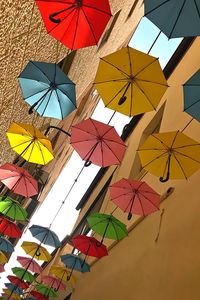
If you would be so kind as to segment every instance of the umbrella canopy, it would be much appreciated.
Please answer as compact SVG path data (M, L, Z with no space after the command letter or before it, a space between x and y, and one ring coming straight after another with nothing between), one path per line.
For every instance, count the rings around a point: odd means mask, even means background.
M47 250L45 248L38 244L33 242L24 241L21 246L26 253L27 254L34 258L36 258L38 260L48 261L51 260L52 257L51 256Z
M0 273L4 272L5 270L4 265L2 264L0 264Z
M158 133L150 135L144 143L138 150L138 152L141 162L143 168L152 174L159 177L161 182L165 182L169 179L186 179L196 172L200 167L200 144L196 141L187 136L178 130L173 132Z
M2 237L0 237L0 251L3 251L7 253L8 251L8 253L12 253L14 250L14 249L13 245L9 241Z
M37 286L35 287L37 291L44 295L46 297L57 297L57 293L54 291L55 290L43 284L37 284L39 285L35 285Z
M22 232L15 223L3 217L0 217L0 233L8 236L12 238L20 238L22 234Z
M128 232L125 224L124 224L117 219L111 215L96 213L92 213L87 219L88 225L89 223L90 228L102 236L102 239L101 244L103 241L104 237L105 237L116 240L120 240L124 238L128 235Z
M54 158L53 153L52 147L51 143L46 136L45 136L37 129L33 125L27 124L17 123L13 122L8 129L6 133L12 149L26 160L33 163L44 165L46 164Z
M49 228L37 225L33 225L28 229L30 230L32 235L42 243L43 243L50 246L57 248L61 246L61 244L58 237L55 232L54 232Z
M199 16L200 8L200 2L195 0L196 1L186 0L158 0L160 1L144 0L145 12L145 16L150 20L157 26L170 38L182 37L193 36L200 36L200 14Z
M136 181L134 180L122 179L110 186L109 188L111 199L114 203L124 211L128 213L128 219L131 219L133 213L134 214L146 216L158 210L160 205L160 195L153 190L153 189L144 182Z
M129 47L126 47L116 52L101 58L95 80L95 86L105 104L105 106L126 115L131 116L155 110L159 103L167 88L167 82L160 66L158 59L154 57Z
M17 256L17 260L21 265L23 268L27 268L28 269L32 272L34 273L38 273L38 274L42 272L42 267L32 258L25 257L21 256Z
M107 249L105 245L99 243L99 241L93 237L88 237L84 235L78 235L73 238L72 239L72 243L74 247L83 253L87 255L85 256L92 256L98 258L109 255L108 254Z
M35 281L35 277L26 269L18 267L16 267L12 268L13 275L14 274L21 280L27 281L27 282L31 283Z
M66 284L63 283L61 279L56 279L58 278L48 275L44 275L46 276L42 276L42 283L46 284L47 285L51 288L52 288L57 291L61 290L65 290L66 288Z
M27 214L26 210L23 209L20 204L11 198L9 197L3 198L5 197L0 197L0 213L7 217L11 218L13 220L18 221L22 221L26 220L27 216Z
M53 0L48 1L46 0L35 0L38 6L42 16L47 32L62 43L69 48L73 50L97 44L111 16L110 6L108 0L100 1L102 0L96 0L95 2L92 0L63 0L65 1Z
M0 181L15 193L21 195L25 197L30 197L37 194L38 192L38 185L36 180L24 169L20 167L7 163L6 164L0 167Z
M5 285L7 288L8 289L12 292L12 291L16 294L21 295L23 292L23 290L15 285L11 283L5 283Z
M10 282L15 285L22 289L27 289L29 286L30 285L17 277L12 275L8 275L7 277Z
M43 295L40 293L36 291L32 291L29 293L33 296L34 296L35 299L40 300L48 300L48 298L47 298Z
M66 254L61 256L60 255L61 260L67 268L78 271L83 273L91 271L90 270L90 266L81 259L81 258L76 255L72 254Z
M53 265L50 269L50 274L52 274L56 276L58 278L63 281L68 281L69 275L70 277L70 273L69 269L65 268L66 267L57 266ZM76 277L72 275L70 279L72 283L75 283Z
M8 295L6 296L10 298L9 299L14 299L19 300L20 298L20 296L18 294L12 293L12 298L11 298L10 294L11 296L11 291L8 289L3 289L4 293L4 295Z
M3 265L7 263L8 261L8 259L4 253L0 251L0 264L4 264Z
M200 92L200 70L198 70L184 85L183 87L184 91L184 111L200 122L200 96L199 98Z
M83 121L76 125L72 126L71 137L71 144L75 150L76 150L83 160L86 160L86 165L91 162L99 166L105 167L116 164L120 164L123 158L126 148L124 143L119 136L115 129L111 126L95 120L90 118Z
M50 63L30 61L22 72L19 77L19 81L23 96L25 100L31 107L29 111L31 113L34 108L41 116L54 118L59 119L63 119L73 111L76 107L76 102L75 85L63 72L56 63Z

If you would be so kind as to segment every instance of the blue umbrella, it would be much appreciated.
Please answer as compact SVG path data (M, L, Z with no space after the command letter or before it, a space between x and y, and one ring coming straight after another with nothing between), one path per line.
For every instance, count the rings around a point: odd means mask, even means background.
M34 108L41 116L56 118L57 119L63 119L73 111L76 107L76 102L75 85L63 72L57 65L53 63L49 63L30 61L22 72L18 78L24 99L32 107L29 109L29 113L32 113Z
M12 253L14 251L14 247L13 246L9 241L2 237L0 237L0 250L6 252Z
M191 115L194 118L200 122L200 70L198 70L184 85L183 87L184 91L184 111Z
M182 37L193 36L200 36L200 1L198 0L145 0L144 2L145 12L145 16L150 20L166 34L170 38Z
M16 294L21 295L23 292L23 290L15 285L11 283L5 283L5 285L10 291L15 293Z
M70 269L78 271L83 273L91 271L90 270L90 266L86 263L79 257L77 255L71 254L61 255L61 260L64 264L64 265Z
M61 242L60 242L58 237L56 234L56 233L49 229L49 228L37 225L32 225L29 229L34 237L40 241L41 243L57 248L61 246Z

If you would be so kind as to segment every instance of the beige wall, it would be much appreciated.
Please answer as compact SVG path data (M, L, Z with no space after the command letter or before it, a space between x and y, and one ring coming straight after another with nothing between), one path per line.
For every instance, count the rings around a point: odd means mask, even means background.
M162 195L170 187L175 187L174 191L161 205L161 209L165 208L161 230L160 237L157 243L154 241L158 231L160 212L142 219L136 217L128 224L129 236L119 243L112 245L112 241L105 240L106 244L110 247L109 256L93 263L91 268L91 272L80 276L75 287L72 300L118 300L122 299L131 300L161 299L165 300L195 300L199 299L200 242L199 193L198 187L200 176L200 172L196 172L189 180L171 180L162 185L157 178L148 173L143 179ZM166 102L160 130L162 132L183 129L191 117L183 112L183 97L182 86L200 67L200 58L199 54L200 42L199 37L192 45L171 76L168 81L170 87L163 98L158 109ZM156 112L149 112L143 117L127 141L128 148L122 164L119 168L113 182L123 177L132 178L133 171L130 161L134 163L135 155L143 134L148 124L155 118ZM184 133L200 142L200 124L194 120ZM98 185L80 214L80 219L88 207L92 202L106 180L105 178ZM107 194L101 210L110 213L114 207ZM117 210L114 215L127 224L126 215Z

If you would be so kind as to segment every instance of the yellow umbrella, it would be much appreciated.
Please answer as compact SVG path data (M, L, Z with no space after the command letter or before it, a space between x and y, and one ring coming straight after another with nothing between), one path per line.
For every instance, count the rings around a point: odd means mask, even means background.
M38 260L49 261L50 261L52 257L46 249L42 246L34 242L32 242L24 241L21 246L26 253L27 254L34 258Z
M54 275L58 278L64 281L68 281L68 282L75 283L76 279L77 278L73 275L71 275L71 270L68 270L67 268L60 266L55 266L55 265L50 268L50 273ZM69 276L71 278L68 280Z
M156 176L160 177L160 182L165 182L169 179L186 179L190 176L200 168L200 144L196 141L187 136L179 131L173 131L175 132L157 133L151 135L138 150L138 152L143 168Z
M6 256L3 252L0 251L0 264L5 264L9 261L8 260Z
M43 135L40 131L33 126L28 124L16 123L12 123L6 133L10 143L12 149L26 160L30 162L45 165L54 158L53 153L52 147L51 143L47 137Z
M96 88L103 100L106 106L107 107L126 115L131 116L154 110L155 110L159 103L167 88L167 82L160 66L158 59L154 57L129 47L127 47L100 59L99 65L94 84Z
M13 298L17 300L21 299L20 298L20 296L19 295L11 292L9 289L3 289L3 291L6 295L10 296L11 294L12 293L12 299Z

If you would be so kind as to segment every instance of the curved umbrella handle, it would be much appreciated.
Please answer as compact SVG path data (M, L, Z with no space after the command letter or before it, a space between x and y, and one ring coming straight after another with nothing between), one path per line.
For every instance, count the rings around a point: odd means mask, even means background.
M41 254L42 253L38 250L40 249L38 249L35 254L38 258Z
M89 167L92 163L90 160L86 160L84 165L85 167Z
M30 114L32 114L34 111L33 110L38 103L38 101L34 103L30 108L28 112Z
M167 174L166 178L162 177L159 178L160 182L162 182L163 183L168 181L170 177L170 169L171 159L171 155L170 153L168 158L167 165Z
M131 220L132 218L132 213L130 211L128 214L127 220Z
M55 17L61 12L56 12L50 15L49 16L49 20L57 24L59 24L61 21L62 20L58 18L58 19L53 18Z
M162 177L159 178L160 182L164 183L168 181L170 177L170 173L168 171L166 178Z

